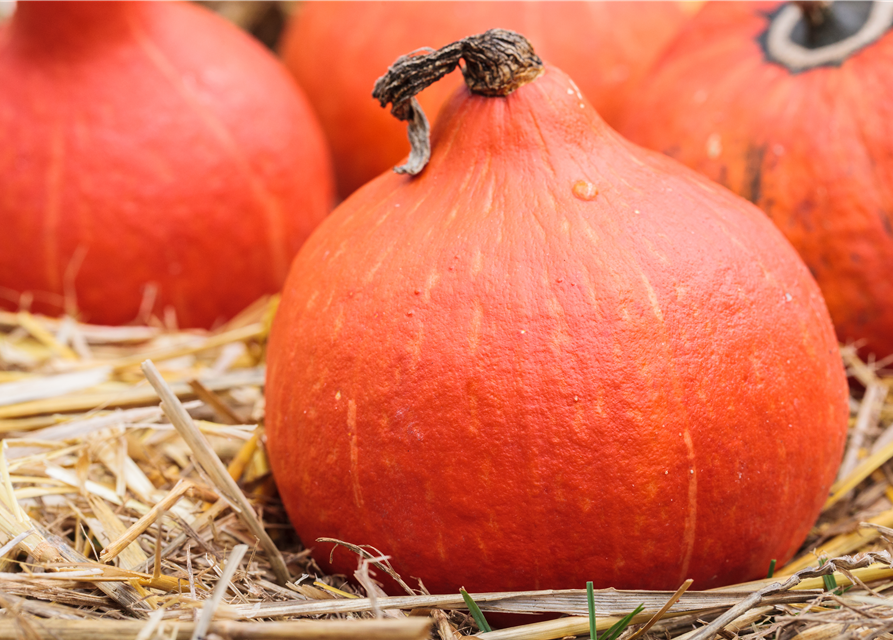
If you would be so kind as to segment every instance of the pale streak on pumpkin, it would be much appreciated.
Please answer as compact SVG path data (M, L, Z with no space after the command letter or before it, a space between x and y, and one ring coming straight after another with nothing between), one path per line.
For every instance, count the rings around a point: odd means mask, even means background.
M181 76L162 50L157 47L135 21L130 19L129 23L135 39L151 64L170 82L172 87L184 100L185 104L195 112L249 183L252 192L264 215L266 226L273 272L278 280L283 280L287 274L290 262L286 245L283 215L280 202L267 188L246 159L238 144L224 124L208 109L204 107L193 91L184 84Z
M435 287L441 276L437 269L435 267L429 274L426 279L423 294L423 298L427 304L431 299L431 290Z
M471 276L477 276L480 272L482 268L483 264L483 256L480 247L476 247L472 257L471 272Z
M398 248L393 242L380 252L379 258L369 271L365 274L362 281L364 285L368 285L372 280L379 269L394 249ZM403 213L405 217L409 218L423 205L428 196L422 196L414 206ZM384 215L380 216L373 225L373 229L376 229L384 223L390 216L393 212L393 207L389 207Z
M339 305L338 312L335 319L333 323L332 340L336 340L340 331L343 326L345 314L344 309L344 304Z
M356 428L357 424L357 408L355 399L349 399L348 404L347 420L348 434L350 445L350 472L354 498L354 502L357 507L363 507L363 502L359 480L358 455L358 448Z
M664 348L664 360L667 364L666 372L670 377L672 382L673 394L678 400L679 415L684 417L682 428L683 440L685 444L689 470L688 477L688 501L683 528L682 543L684 553L678 582L682 582L688 578L688 572L696 542L697 504L697 472L695 462L695 453L690 431L691 421L687 408L681 400L684 395L682 386L675 366L675 362L668 350L670 342L664 316L657 296L644 270L640 268L640 275L648 296L654 315L658 321L657 326L661 335L661 344Z
M468 336L469 349L472 356L476 355L477 348L479 344L481 324L483 316L483 306L480 300L477 298L474 302L473 312L470 329Z
M63 187L63 170L65 154L64 131L61 123L56 123L50 143L50 162L47 173L47 197L45 213L46 224L45 228L46 238L45 251L48 282L52 290L56 291L61 289L61 277L58 235L59 237L60 211L61 191Z

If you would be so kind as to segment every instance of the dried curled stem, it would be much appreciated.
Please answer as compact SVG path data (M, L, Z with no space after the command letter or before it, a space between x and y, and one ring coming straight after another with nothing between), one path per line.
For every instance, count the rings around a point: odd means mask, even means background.
M409 122L408 135L412 147L407 163L394 169L398 173L419 174L430 158L429 124L415 96L427 87L454 70L462 59L465 63L462 71L467 85L472 93L489 96L506 96L543 73L543 63L534 52L531 44L521 35L508 30L492 29L482 34L471 36L448 45L438 50L425 53L414 53L401 57L390 66L387 73L376 81L372 96L384 107L391 103L391 113L400 120Z

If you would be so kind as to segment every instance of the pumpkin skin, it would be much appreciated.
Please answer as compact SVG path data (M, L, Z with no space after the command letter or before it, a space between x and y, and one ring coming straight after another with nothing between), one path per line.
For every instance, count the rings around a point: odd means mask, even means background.
M24 296L33 298L32 310L55 315L74 302L83 320L114 325L136 319L148 282L158 286L153 312L160 316L173 307L180 327L206 327L234 315L262 295L279 290L298 247L331 208L334 186L327 146L310 107L280 63L251 38L208 11L185 3L21 2L0 36L0 188L0 294L3 306L16 309Z
M313 544L321 536L375 546L405 579L420 577L431 592L579 588L591 579L600 587L673 589L690 576L701 589L764 576L773 557L783 563L797 550L825 500L842 453L847 421L847 386L830 320L816 284L791 246L756 207L671 160L628 143L605 124L564 73L548 65L544 75L505 98L486 98L460 89L436 119L430 163L417 178L386 173L360 189L319 226L294 261L269 338L266 430L273 473L295 530L325 569L351 574L358 563L354 554Z
M409 152L405 128L368 97L375 81L398 56L421 47L440 47L465 36L497 26L526 33L541 57L567 71L609 124L615 121L626 101L625 92L636 82L695 9L698 3L650 2L564 2L544 1L514 2L358 2L306 2L289 23L280 46L283 60L306 92L321 121L334 156L339 194L343 197L394 165ZM444 102L462 82L458 72L423 91L418 98L429 117L435 116Z
M884 357L893 353L893 281L889 276L893 258L893 110L886 92L893 84L893 31L854 53L838 65L820 66L796 72L767 59L761 40L780 4L776 3L721 3L706 5L674 43L641 86L620 129L629 139L670 155L751 200L764 210L800 253L820 285L841 342L858 341L864 352Z

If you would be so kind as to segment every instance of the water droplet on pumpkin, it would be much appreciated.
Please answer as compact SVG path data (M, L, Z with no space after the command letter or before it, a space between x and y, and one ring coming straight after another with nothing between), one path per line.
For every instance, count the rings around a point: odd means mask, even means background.
M590 201L596 198L598 194L598 190L594 184L584 180L580 180L575 182L572 189L574 195L579 199L586 201Z
M339 389L338 393L337 391L335 397L336 400L340 400L341 396L341 393Z
M563 278L557 278L556 281L557 283L561 283L563 282Z
M415 289L414 292L415 295L420 295L421 293L421 291L419 289Z
M574 95L574 90L572 88L568 88L567 91L568 95Z
M414 315L414 311L411 310L407 312L407 316L412 316Z

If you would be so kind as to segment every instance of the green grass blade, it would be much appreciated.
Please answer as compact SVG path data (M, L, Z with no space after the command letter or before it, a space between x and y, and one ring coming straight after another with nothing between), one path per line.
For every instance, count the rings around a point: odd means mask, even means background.
M822 576L823 583L825 591L831 592L837 589L838 587L835 576L832 574ZM826 562L826 558L819 558L819 567L824 566Z
M490 632L491 628L481 610L464 588L460 588L460 592L466 605L480 630L483 632Z
M630 624L633 618L637 615L644 609L644 605L640 604L638 607L617 622L602 636L601 640L616 640L626 629Z
M767 578L770 579L773 577L776 566L776 559L771 559L768 573Z
M586 584L589 615L590 633L592 640L598 640L596 625L596 618L594 600L593 582L590 581Z

